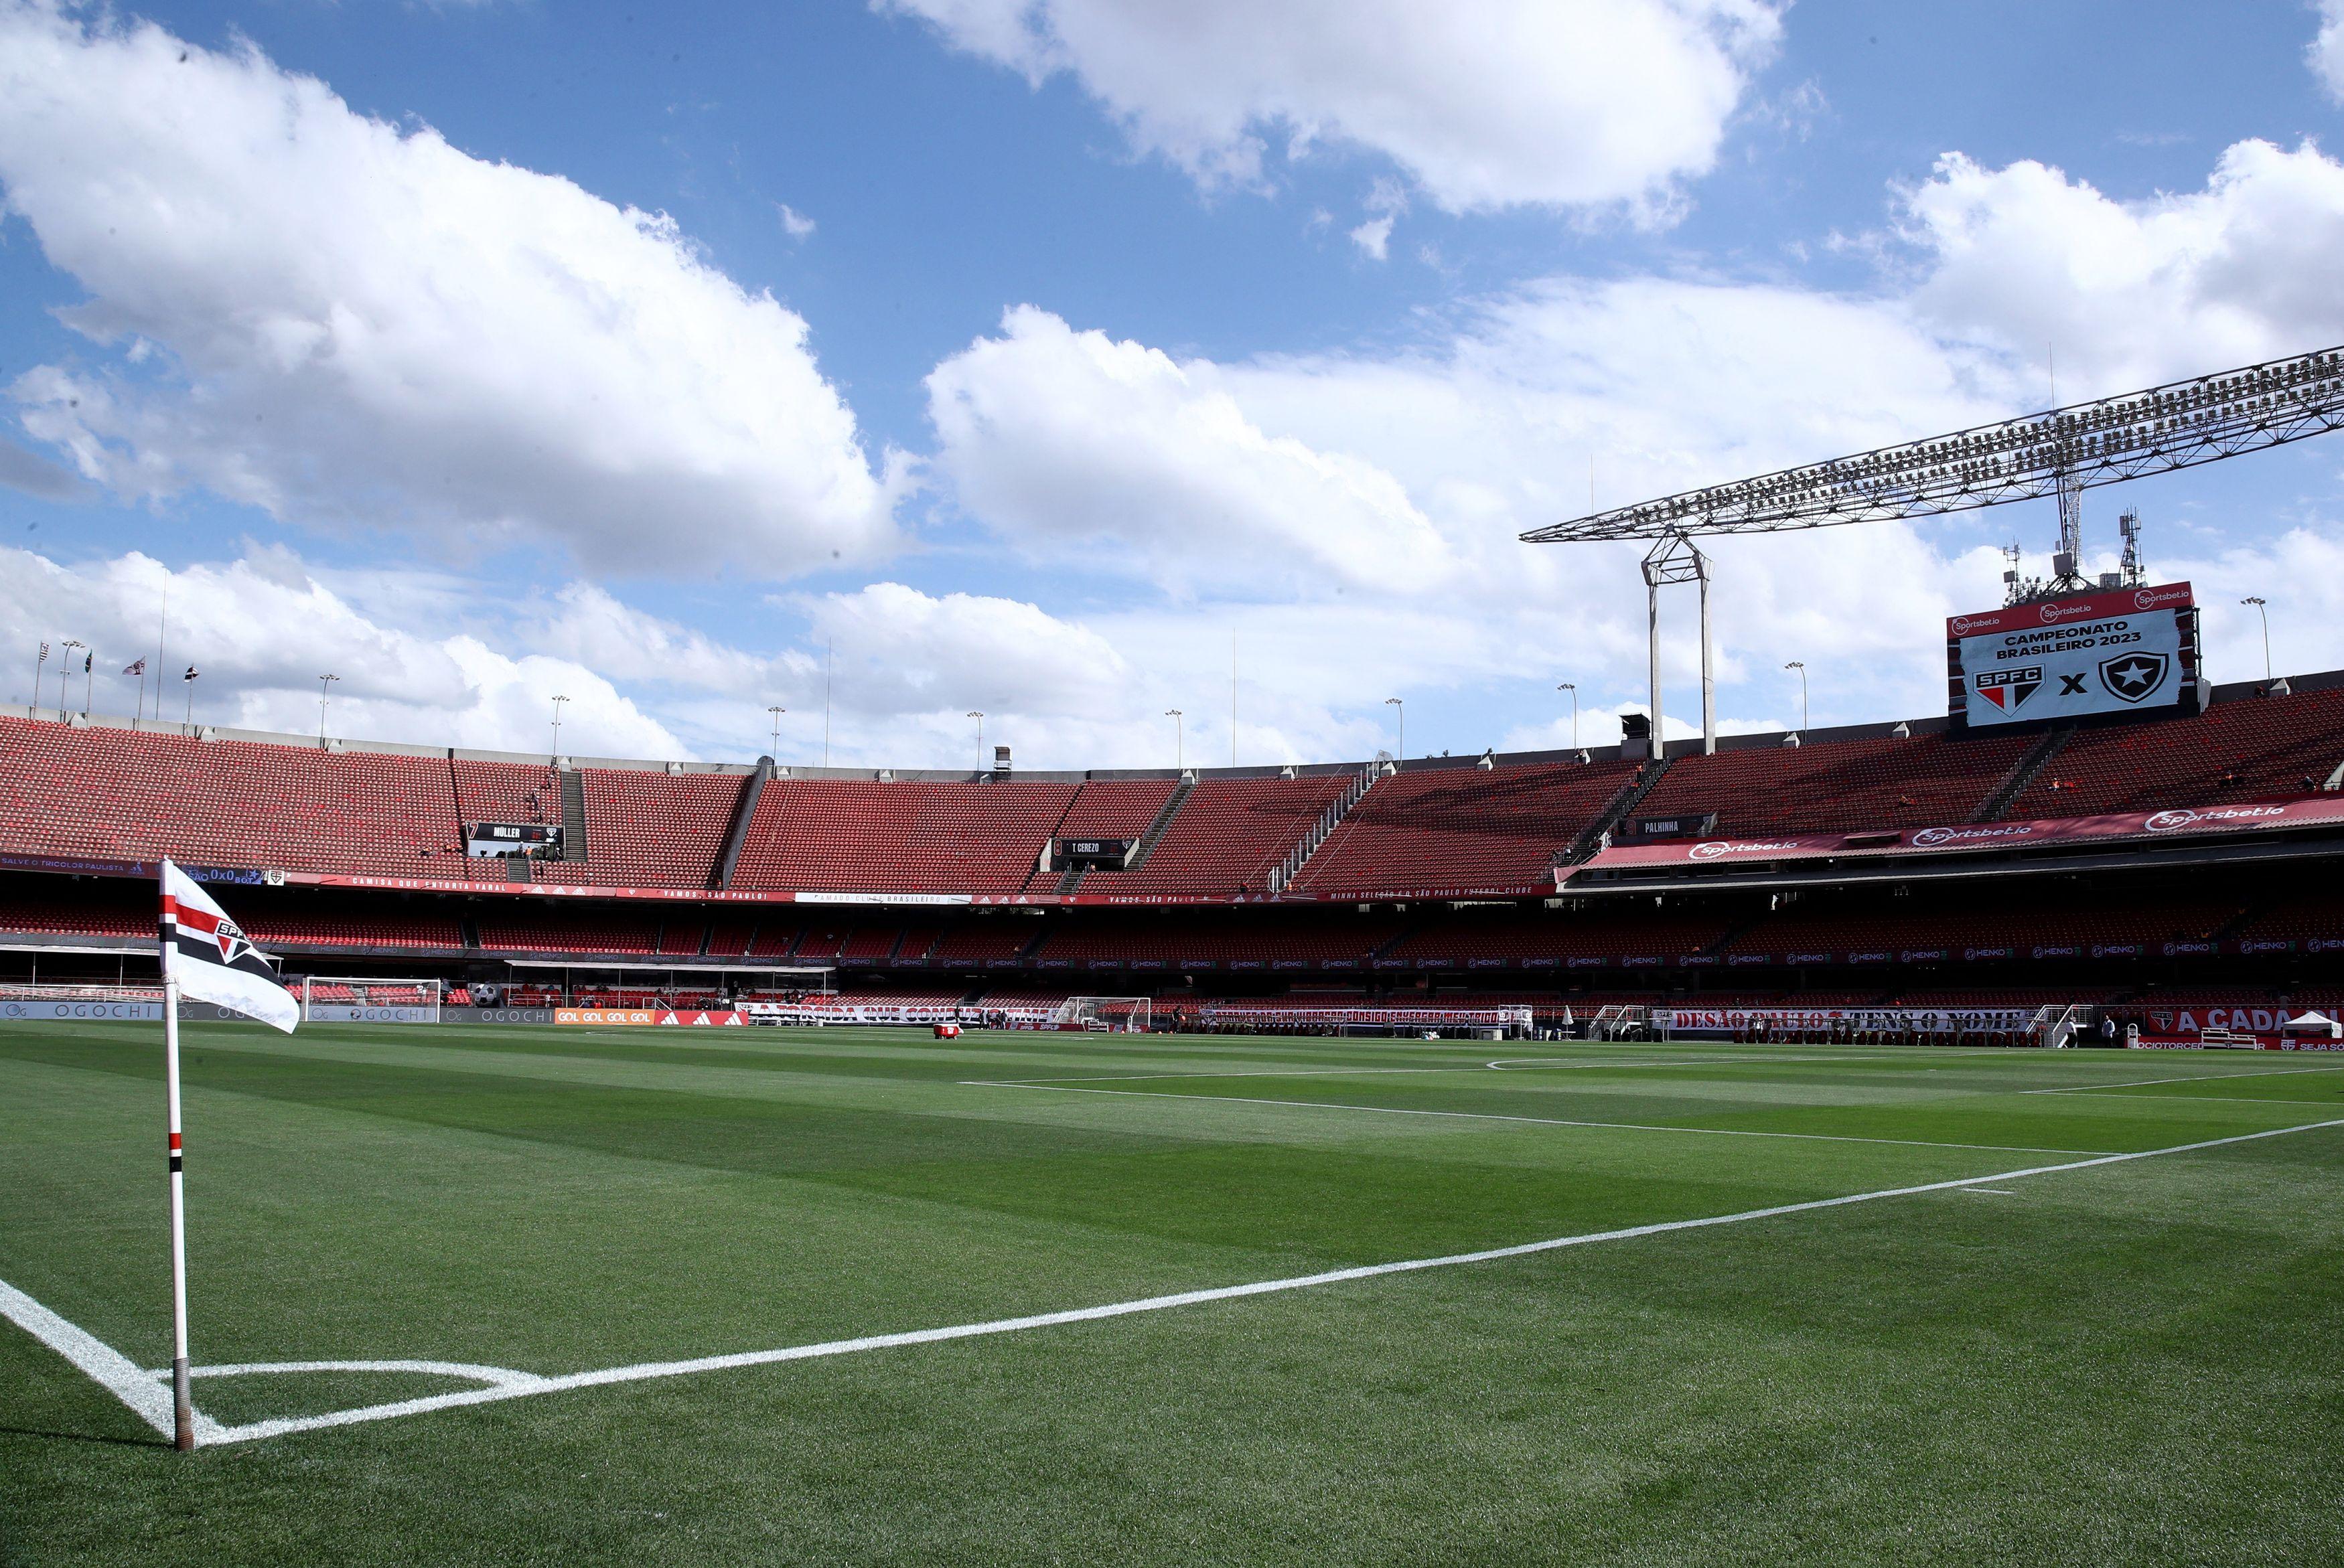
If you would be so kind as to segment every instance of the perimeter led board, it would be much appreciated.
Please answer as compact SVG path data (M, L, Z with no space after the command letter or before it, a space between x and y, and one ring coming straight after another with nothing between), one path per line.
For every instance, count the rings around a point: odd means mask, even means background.
M1949 716L1954 726L1984 729L2119 713L2198 711L2198 618L2190 584L2180 583L2072 596L1951 618L1946 621Z

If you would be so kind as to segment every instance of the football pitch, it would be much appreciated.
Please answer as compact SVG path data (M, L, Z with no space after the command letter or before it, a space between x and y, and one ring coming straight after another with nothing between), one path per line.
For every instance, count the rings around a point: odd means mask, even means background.
M193 1348L206 1446L177 1455L141 1410L168 1412L160 1034L154 1025L0 1025L0 1563L2296 1563L2344 1558L2344 1060L2290 1055L981 1034L946 1043L909 1030L670 1030L189 1025L185 1033Z

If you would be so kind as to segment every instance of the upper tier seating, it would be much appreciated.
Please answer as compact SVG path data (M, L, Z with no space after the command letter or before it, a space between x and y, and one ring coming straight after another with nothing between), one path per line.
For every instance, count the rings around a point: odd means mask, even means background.
M1635 809L1639 819L1717 812L1719 835L1741 837L1855 831L1959 824L1969 819L2040 737L2035 734L1949 738L1934 732L1906 740L1894 738L1744 749L1673 758L1660 782Z
M530 824L561 823L562 814L559 774L551 765L529 765L457 758L450 762L460 821L468 825L486 821Z
M682 774L612 769L586 769L581 777L587 819L586 862L594 885L712 887L724 842L746 784L745 775Z
M1012 893L1024 890L1044 846L1077 793L1074 784L1005 781L992 783L777 779L762 793L733 873L734 888L882 891L921 890Z
M1086 780L1052 836L1058 838L1142 838L1177 788L1174 779ZM1035 870L1026 885L1028 891L1047 891L1055 888L1062 872Z
M1082 893L1226 895L1265 890L1268 875L1350 781L1349 774L1336 773L1294 778L1199 779L1142 866L1125 871L1101 870L1086 876Z
M1379 779L1307 863L1293 885L1297 891L1369 892L1420 886L1489 887L1551 883L1552 862L1633 779L1636 763L1550 765L1401 772Z
M2078 729L2005 812L2012 819L2034 819L2298 797L2318 792L2344 759L2344 688L2281 698L2252 698L2216 703L2198 717Z
M287 745L217 740L0 718L0 839L11 851L136 859L169 857L195 864L412 876L447 875L460 864L455 802L445 758L308 749Z

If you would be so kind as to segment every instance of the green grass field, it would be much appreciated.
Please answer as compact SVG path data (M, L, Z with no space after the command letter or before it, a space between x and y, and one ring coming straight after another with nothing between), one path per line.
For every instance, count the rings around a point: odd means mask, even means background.
M187 1059L194 1355L201 1365L434 1361L487 1371L279 1370L198 1379L197 1402L225 1441L180 1456L120 1400L21 1325L0 1322L0 1563L2301 1563L2344 1561L2344 1060L2255 1055L995 1036L938 1043L911 1030L581 1030L318 1025L286 1039L255 1027L189 1026ZM168 1361L158 1030L148 1025L0 1027L0 1282L148 1369ZM957 1337L858 1348L845 1342L1575 1237L1584 1243ZM654 1364L794 1348L820 1354L649 1374ZM1864 1195L1859 1201L1606 1238L1603 1233ZM380 1408L482 1389L506 1397L399 1414Z

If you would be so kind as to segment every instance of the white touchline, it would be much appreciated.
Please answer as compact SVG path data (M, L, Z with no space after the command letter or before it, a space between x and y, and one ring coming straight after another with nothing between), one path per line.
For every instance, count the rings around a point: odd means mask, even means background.
M962 1081L962 1086L1016 1088L1039 1091L1077 1093L1283 1108L1310 1109L1495 1121L1584 1129L1629 1131L1713 1136L1796 1140L1995 1151L2096 1154L2107 1151L2039 1146L2016 1146L1765 1131L1713 1129L1664 1124L1642 1124L1451 1111L1158 1091L1100 1089L1015 1081Z
M515 1381L490 1386L308 1416L279 1418L223 1427L198 1415L198 1434L207 1444L242 1442L554 1392L1023 1332L1406 1273L1521 1258L1585 1245L1730 1225L1889 1199L1943 1191L2206 1150L2344 1125L2342 1118L2154 1149L1779 1205L1733 1213L1652 1223L1442 1256L1385 1262L1019 1317L766 1350L623 1366L549 1377L467 1365L463 1375L504 1374ZM161 1392L149 1374L22 1292L0 1282L0 1314L6 1315L71 1361L146 1418L167 1430L167 1398L162 1402L163 1422L148 1413L149 1403ZM406 1368L463 1363L309 1363L333 1367L380 1364ZM239 1370L259 1372L304 1363L253 1363Z
M139 1368L134 1362L5 1282L0 1280L0 1312L89 1376L167 1439L174 1431L173 1397L167 1382L169 1372L149 1372ZM198 1412L194 1419L197 1443L221 1442L225 1430Z

